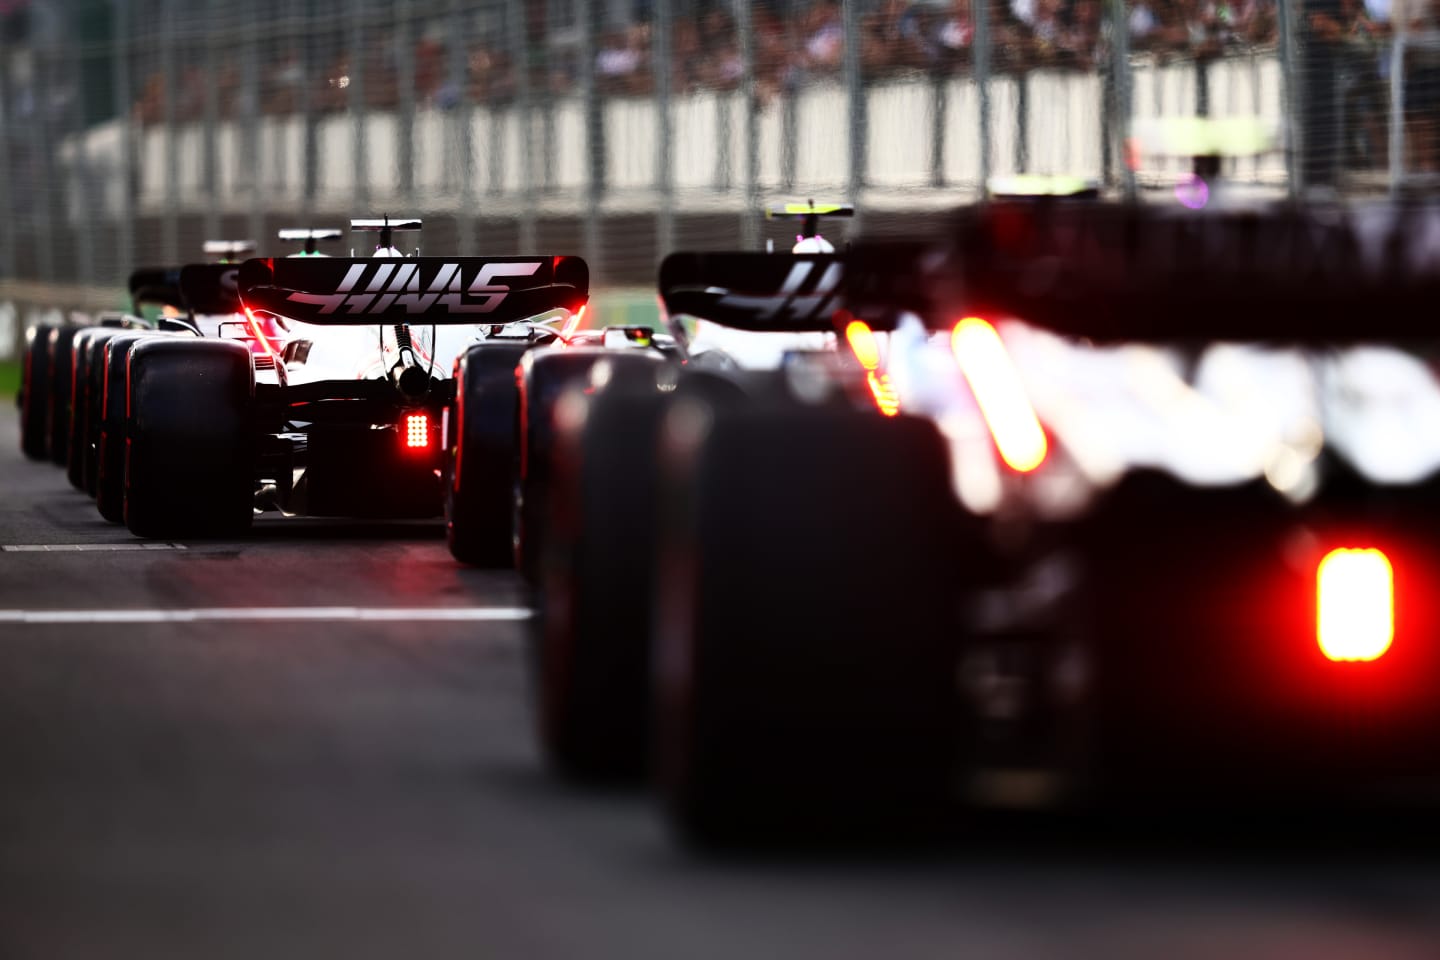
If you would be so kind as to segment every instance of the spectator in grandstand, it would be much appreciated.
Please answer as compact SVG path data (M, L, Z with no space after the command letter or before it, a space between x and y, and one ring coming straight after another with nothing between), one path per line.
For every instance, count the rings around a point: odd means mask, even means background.
M289 113L298 110L301 88L312 79L305 75L298 53L293 48L284 52L276 64L270 69L261 71L261 97L262 109L268 113Z
M814 72L831 72L838 69L843 58L845 37L839 4L834 0L817 0L804 15L802 23L802 62L805 68Z
M1333 187L1338 173L1340 101L1337 80L1344 38L1348 31L1343 0L1301 0L1302 26L1299 32L1302 154L1300 167L1304 184L1308 187Z
M1102 0L1075 0L1071 9L1071 24L1061 37L1060 47L1070 64L1080 70L1094 70L1105 61Z
M133 119L143 125L148 125L162 122L164 118L164 100L166 93L162 74L157 71L150 74L144 83L140 95L135 104L133 111Z
M612 30L606 33L595 56L595 72L597 88L601 93L616 94L638 94L646 92L649 86L649 29L647 24L637 23L623 30Z
M1396 12L1405 15L1409 33L1418 41L1406 51L1404 82L1405 122L1407 153L1407 170L1424 173L1440 173L1440 46L1440 13L1434 0L1414 0Z
M1340 51L1341 71L1339 81L1342 104L1345 155L1341 158L1352 166L1382 168L1386 166L1388 153L1387 97L1383 78L1388 73L1389 57L1388 47L1389 23L1373 18L1369 5L1359 0L1342 0L1343 32ZM1388 2L1382 14L1388 18Z
M972 13L971 0L953 0L949 16L939 23L936 33L936 52L939 58L949 63L969 63L974 39L974 24Z

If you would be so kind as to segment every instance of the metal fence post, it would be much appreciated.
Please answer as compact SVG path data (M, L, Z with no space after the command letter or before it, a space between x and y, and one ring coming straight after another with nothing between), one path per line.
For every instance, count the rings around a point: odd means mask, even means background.
M1286 160L1288 192L1291 199L1295 199L1304 188L1303 177L1304 165L1299 162L1305 148L1304 134L1296 120L1298 111L1305 108L1302 100L1298 96L1295 74L1297 59L1294 12L1291 0L1277 0L1277 18L1282 76L1282 114L1286 140Z
M1408 37L1408 25L1405 17L1399 17L1393 38L1390 59L1390 101L1388 144L1389 193L1392 198L1398 196L1403 190L1405 175L1404 155L1406 144L1404 127L1405 111L1404 80L1404 50Z
M455 161L454 166L458 179L457 246L461 255L473 255L475 244L475 207L474 170L471 133L472 115L467 66L467 36L464 0L450 0L448 10L447 76L456 96L450 124L450 143Z
M670 0L653 0L652 71L655 80L657 141L656 148L656 188L658 195L656 234L656 263L673 249L675 224L673 171L673 126L671 110L672 40L671 33L673 22Z
M780 100L781 120L781 155L780 186L787 194L794 189L796 181L798 128L798 88L792 87L783 92Z
M205 237L210 238L219 236L219 205L217 131L219 106L218 101L218 85L213 81L204 83L202 143L202 175L203 193L206 199L203 221ZM225 16L230 5L218 0L212 0L205 6L211 20L206 25L206 35L203 46L211 69L219 62L222 51L221 31L217 29L217 21ZM251 241L259 243L261 238L252 236Z
M1030 70L1022 70L1015 79L1016 91L1016 133L1014 151L1014 160L1017 173L1028 173L1029 151L1029 134L1028 123L1030 103Z
M736 25L739 38L742 73L740 91L744 120L744 164L743 181L744 197L741 215L741 233L742 247L747 250L758 249L761 236L760 226L759 149L760 138L752 9L750 2L740 2L736 8Z
M1202 117L1208 116L1210 111L1209 68L1209 60L1198 56L1195 61L1196 103L1196 115Z
M0 35L0 278L14 278L17 272L16 253L17 231L15 201L11 188L13 172L10 161L15 123L12 114L14 101L10 92L10 71L13 58L8 41ZM12 345L0 343L0 353L6 350Z
M256 4L249 4L245 25L241 64L241 107L240 168L242 176L246 177L246 205L248 212L248 234L258 243L262 242L264 218L260 163L259 133L260 91L258 62L263 20L263 15Z
M980 0L972 4L972 17L974 21L973 44L973 69L979 104L979 123L980 173L979 196L985 199L988 195L992 164L991 106L989 89L990 51L989 0Z
M304 220L308 224L314 215L319 179L319 122L315 112L313 98L314 78L318 72L315 55L315 18L314 0L303 0L299 3L298 32L296 39L299 55L301 81L298 87L296 107L300 117L301 129L301 209ZM369 211L356 211L356 215L365 216Z
M180 258L178 237L179 191L180 172L177 111L177 101L180 88L178 81L175 62L179 13L177 0L163 0L159 42L160 68L164 86L163 96L164 156L164 194L161 230L161 256L166 264L177 263Z
M510 116L515 118L516 147L523 153L528 150L530 116L528 112L519 108L521 82L528 86L528 63L523 31L516 35L510 22L515 12L508 3L502 3L499 10L501 18L499 34L502 39L499 45L509 53L508 61L512 75L512 88L508 104L501 98L497 99L487 90L484 104L488 125L488 149L487 194L492 197L504 196L505 191L505 173ZM493 11L487 10L485 25L485 42L489 47L494 33ZM523 5L518 15L524 17Z
M533 253L538 247L536 224L536 185L534 129L532 106L531 77L532 63L529 26L526 20L526 6L524 0L507 0L505 11L505 23L516 71L515 84L515 106L519 131L521 204L518 220L518 234L519 252L523 254Z
M604 106L599 97L595 77L595 55L594 38L602 10L598 0L578 0L580 22L578 55L585 119L587 166L586 193L583 218L583 255L589 264L593 287L603 283L604 271L600 258L601 248L600 223L601 199L605 186L605 143L602 111Z
M416 106L415 71L414 57L416 41L414 0L400 0L393 5L397 91L397 101L395 123L396 149L395 168L398 191L408 215L415 202L414 159L414 122Z
M86 75L81 35L72 11L67 20L64 36L67 42L68 72L74 85L74 93L68 105L69 122L66 126L71 150L69 185L66 192L67 208L74 216L67 216L75 248L75 279L83 283L93 283L95 279L96 248L95 183L86 128L84 79Z
M1124 0L1112 0L1109 6L1113 18L1111 33L1113 54L1112 67L1114 75L1115 109L1112 115L1111 134L1115 156L1119 158L1119 165L1123 197L1128 201L1135 201L1137 194L1135 172L1130 162L1127 146L1130 138L1130 123L1132 112L1132 91L1128 25Z
M942 189L946 185L945 166L945 139L947 123L949 83L950 75L937 65L932 67L930 72L931 88L931 117L930 186Z
M860 17L859 0L841 0L842 26L845 38L842 53L842 74L847 96L848 114L848 135L847 200L857 205L855 228L859 227L863 211L857 206L866 178L866 164L868 141L866 90L861 68Z
M367 138L366 68L367 60L365 47L368 6L367 0L349 0L352 8L349 20L348 53L348 104L351 115L352 135L352 162L354 166L353 203L357 214L369 213L370 204L369 181L370 169Z
M131 14L131 0L115 0L112 36L112 86L113 106L120 134L118 201L115 211L117 271L106 279L120 281L136 264L134 209L135 169L134 118L131 109L130 32L133 22Z
M54 178L57 168L51 110L53 99L51 92L52 53L48 41L35 44L32 50L35 93L34 102L37 119L32 168L35 178L34 209L36 213L35 235L37 269L41 280L54 281L54 252L55 234L54 227L55 191Z

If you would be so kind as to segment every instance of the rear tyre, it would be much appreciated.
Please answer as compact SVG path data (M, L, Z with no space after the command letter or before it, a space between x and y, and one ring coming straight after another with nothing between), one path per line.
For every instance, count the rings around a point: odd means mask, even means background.
M514 498L514 543L516 567L532 586L539 578L542 547L545 538L557 400L571 384L584 383L594 391L634 375L652 385L660 358L651 354L626 353L600 348L574 348L536 351L526 356L520 366L520 468ZM596 376L603 360L606 373Z
M76 334L72 348L72 382L69 407L67 479L76 490L83 492L85 488L85 471L89 405L90 365L97 337L103 332L99 329L83 329Z
M84 422L82 487L91 498L96 497L98 489L98 465L104 401L107 343L118 334L113 330L103 330L92 337L87 366L86 404Z
M49 434L49 453L52 462L60 466L67 466L69 454L70 414L73 366L73 343L78 330L72 327L61 327L51 331L49 341L50 384L47 420L47 427Z
M446 498L447 543L455 559L474 566L500 568L513 565L512 497L518 456L518 395L515 370L528 344L482 343L471 347L457 362L454 437L451 446Z
M105 345L103 355L103 383L96 464L96 496L97 508L104 519L114 523L124 523L124 491L126 408L127 397L126 380L129 349L146 335L139 333L121 333L111 338Z
M657 392L653 378L646 387L611 387L591 399L576 391L564 403L588 398L582 416L558 416L548 528L542 550L534 644L536 722L546 754L559 773L577 780L620 780L643 773L649 758L651 622L657 523L657 439L665 412L673 398L703 393L722 396L728 404L743 400L738 388L727 381L701 374L684 377L676 392Z
M130 350L127 381L128 403L124 519L129 530L141 537L225 537L245 532L253 518L254 470L252 415L254 380L251 356L246 346L238 342L154 337L137 342Z
M50 394L51 368L49 356L49 338L54 329L51 325L42 324L26 329L20 404L22 453L32 460L47 460L49 453L48 408Z
M662 429L662 500L655 652L657 777L670 818L684 838L706 845L910 839L934 829L948 803L958 740L956 586L950 559L961 514L948 485L948 453L932 424L912 418L883 419L830 408L769 409L714 416L707 408L676 404Z
M607 780L638 776L646 765L648 720L649 592L654 554L655 439L667 396L603 394L590 404L583 425L563 426L557 439L550 516L541 564L535 651L537 724L546 755L560 774L580 780Z

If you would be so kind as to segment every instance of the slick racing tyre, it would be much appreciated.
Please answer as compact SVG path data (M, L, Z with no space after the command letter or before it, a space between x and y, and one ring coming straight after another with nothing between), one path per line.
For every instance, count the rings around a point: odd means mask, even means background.
M133 344L128 361L124 517L130 531L141 537L231 536L247 530L253 517L254 469L252 415L254 380L251 354L244 344L235 341L150 337Z
M93 377L93 371L98 366L96 356L103 357L103 343L116 331L103 328L87 328L76 334L72 352L72 384L70 410L69 447L67 478L74 488L83 492L87 489L86 477L92 456L90 442Z
M575 388L562 400L555 445L549 523L543 547L534 629L535 706L542 745L553 766L563 775L582 780L621 779L643 773L649 754L651 620L655 556L657 441L660 424L671 399L706 389L738 404L742 399L738 387L720 378L690 374L675 392L658 392L655 383L608 389L590 397Z
M126 375L129 352L132 345L151 334L125 332L111 337L104 346L102 361L102 389L97 446L95 495L98 510L104 519L117 524L124 522L124 502Z
M446 488L446 532L450 551L457 561L475 566L501 568L513 564L513 494L518 455L518 394L515 368L530 346L523 343L483 343L471 347L456 363L456 412Z
M61 327L50 331L49 344L50 385L47 425L49 436L49 452L51 461L60 466L68 466L70 426L70 408L73 367L73 341L79 329L72 327Z
M654 384L659 356L585 347L534 351L524 356L519 369L520 397L520 468L515 499L515 556L517 568L532 585L539 575L541 545L544 539L556 402L569 385L584 381L591 391L601 389L621 378L639 377L641 382Z
M88 363L88 380L86 388L87 403L84 421L83 489L90 497L96 498L98 489L98 466L103 413L107 354L107 345L110 340L119 335L120 331L108 328L92 338Z
M48 414L52 374L49 353L50 334L56 329L50 325L42 324L26 329L22 376L20 411L21 421L21 444L24 455L33 460L47 460L49 453Z
M676 403L661 430L662 519L659 537L654 694L658 780L669 815L684 838L705 845L911 839L936 826L949 798L957 741L955 586L948 560L960 511L949 486L948 453L932 423L909 417L888 419L830 408L755 409L717 416L705 407Z

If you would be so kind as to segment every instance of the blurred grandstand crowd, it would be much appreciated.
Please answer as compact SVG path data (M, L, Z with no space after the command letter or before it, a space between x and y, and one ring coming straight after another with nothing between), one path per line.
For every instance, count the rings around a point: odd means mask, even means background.
M414 104L446 108L461 102L502 102L515 93L515 58L501 30L481 31L465 42L463 70L452 70L447 20L414 23L412 32L372 25L366 33L363 98L371 109L391 109L399 102L401 64L413 63ZM976 32L973 0L880 0L864 7L860 19L860 64L867 81L905 73L968 71ZM1109 30L1101 0L1002 0L988 4L992 71L1005 72L1038 68L1094 70L1105 61ZM1277 33L1276 0L1136 0L1125 7L1131 50L1163 60L1216 58L1231 51L1274 45ZM840 72L846 39L839 0L756 4L752 16L757 91L762 101ZM349 79L354 68L347 45L339 39L303 50L298 42L270 45L260 80L261 112L294 113L306 102L317 111L344 110L350 103ZM734 90L742 79L742 61L733 3L703 3L673 16L669 66L672 91ZM601 94L645 96L655 89L654 20L648 0L637 0L629 24L610 24L597 32L593 51L596 82ZM218 82L223 115L241 111L238 53L218 65L195 63L183 68L175 117L182 122L201 116L205 83ZM542 17L531 15L526 28L532 47L541 36L546 54L532 76L532 88L558 94L573 90L580 79L574 50L554 41ZM163 121L166 83L158 68L148 73L134 111L142 123ZM1371 22L1362 6L1353 16Z

